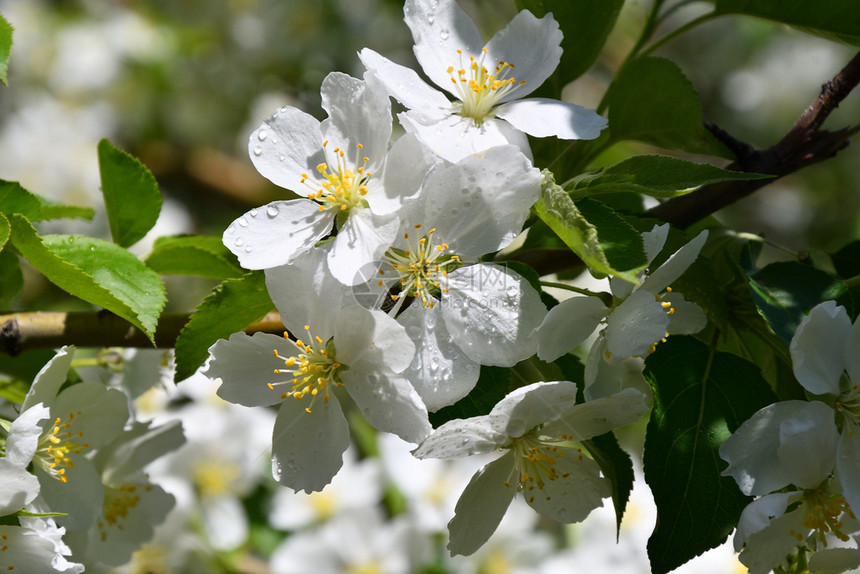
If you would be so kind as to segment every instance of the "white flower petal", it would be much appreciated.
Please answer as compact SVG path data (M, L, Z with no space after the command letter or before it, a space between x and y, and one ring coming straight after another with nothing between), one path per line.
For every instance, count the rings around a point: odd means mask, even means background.
M8 525L0 525L0 532L6 548L3 553L0 565L5 571L14 566L14 571L38 573L50 573L57 572L54 562L58 555L53 542L30 528ZM79 570L74 568L73 572L83 572L83 567Z
M62 391L50 408L53 417L62 418L69 426L63 429L94 448L98 447L116 438L120 433L129 416L127 399L125 394L118 390L106 388L102 383L91 382L76 384ZM68 414L74 412L74 419Z
M850 380L855 384L860 384L860 317L853 323L850 341L846 346L845 351L844 363Z
M406 378L387 369L378 366L370 370L359 368L354 366L341 375L345 388L361 411L367 421L378 430L395 434L407 442L418 443L425 439L432 429L428 419L427 410L420 397Z
M69 480L65 483L49 475L38 465L34 465L34 471L41 485L40 497L51 511L66 514L55 518L57 524L71 531L86 531L92 526L97 514L101 512L104 495L104 489L99 475L91 461L81 455L70 453L69 457L73 463L67 465L64 477Z
M744 508L739 519L734 539L735 551L740 551L747 539L752 535L768 527L770 523L771 518L783 515L789 504L792 497L797 497L797 492L786 492L766 495L753 501Z
M365 197L372 212L382 215L393 213L399 209L409 200L415 197L419 193L423 181L428 171L439 159L413 134L405 134L393 143L389 152L380 185L373 185L373 178L368 186L368 192Z
M222 235L222 242L239 260L240 264L247 269L264 269L285 264L313 247L315 243L331 232L335 213L331 210L320 211L318 204L308 199L296 199L285 201L276 201L251 210L231 223Z
M209 350L211 357L204 373L207 377L221 380L221 385L217 392L218 396L227 401L246 406L267 406L282 402L281 390L269 388L268 383L289 379L289 375L276 375L273 370L283 367L283 362L273 357L273 351L277 350L287 357L294 355L295 347L291 343L278 336L259 332L251 336L241 333L235 333L227 340L220 339Z
M662 297L662 301L671 303L672 307L675 311L669 316L669 324L666 331L670 334L694 334L700 332L707 324L707 317L700 307L694 303L687 301L681 293L673 292Z
M543 489L528 487L523 491L524 499L540 514L562 523L568 524L584 520L594 509L602 506L603 499L612 495L612 484L600 475L600 470L596 462L580 453L576 449L559 447L556 455L554 467L559 476L553 480L545 480Z
M497 107L496 116L508 122L521 131L536 137L554 136L566 140L589 140L597 138L608 123L606 119L590 109L574 104L546 98L528 98L507 103Z
M414 52L426 75L440 87L455 95L455 91L450 88L450 76L447 70L452 65L455 69L468 66L468 56L478 56L483 46L481 35L473 21L459 6L455 0L407 0L404 7L404 20L411 30L415 44ZM457 54L458 49L463 52L462 57Z
M37 450L39 439L43 431L40 422L50 417L50 409L41 403L30 407L19 415L11 424L6 443L6 457L9 462L25 468L33 458Z
M851 509L860 508L860 426L846 419L838 441L836 462L837 476L842 486L843 494Z
M486 45L488 69L492 69L499 60L514 65L512 73L518 86L503 98L502 102L523 97L535 90L554 72L560 61L562 50L560 46L563 36L558 24L550 13L539 19L527 10L522 10L512 19L504 29L496 33Z
M841 574L847 572L855 572L860 565L860 550L853 548L826 548L818 551L809 558L809 564L810 572L817 574Z
M361 369L369 371L375 368L385 368L399 374L410 365L414 356L415 348L404 327L393 318L378 310L368 310L355 304L341 310L338 315L334 340L336 348L337 360L353 369Z
M320 128L323 140L328 141L327 150L339 148L345 153L346 166L362 165L362 157L368 157L367 170L374 173L384 162L392 130L392 123L390 99L379 80L371 75L367 75L364 81L339 72L332 72L327 75L321 86L322 107L328 114L329 118L323 121Z
M836 463L837 447L839 438L833 417L833 412L830 407L818 401L812 401L810 405L794 416L783 420L779 426L779 444L777 452L783 476L792 484L800 488L809 489L818 487L831 473Z
M654 225L650 231L641 234L648 264L652 262L662 250L668 237L670 226L668 223L660 225Z
M845 309L832 301L827 301L814 307L798 326L790 344L790 349L794 373L798 381L809 391L814 394L839 394L839 380L845 368L846 349L852 341L852 325Z
M541 360L550 362L555 360L579 345L593 333L607 312L607 307L598 297L572 297L563 301L548 311L544 320L534 333L537 340L537 354Z
M636 389L629 388L609 396L581 403L566 410L561 417L548 423L541 429L541 433L552 437L561 438L563 434L568 440L583 441L635 422L641 418L649 409L645 395Z
M508 440L507 435L494 429L489 416L477 416L466 419L454 419L445 423L433 431L412 453L417 459L442 459L446 460L466 458L473 455L490 453Z
M405 131L414 134L438 156L448 161L455 162L474 154L478 154L494 147L506 145L514 145L531 161L532 155L527 136L506 121L494 118L486 118L479 128L473 120L453 113L439 119L429 118L424 115L410 111L398 114L398 118Z
M310 115L295 108L286 106L281 108L271 117L262 123L260 127L251 134L248 145L249 155L258 172L276 185L302 195L305 189L301 181L304 174L317 175L316 166L326 161L323 149L320 122Z
M336 396L330 393L328 403L316 400L309 413L305 410L310 404L309 400L298 400L292 399L284 401L278 412L273 430L272 449L273 476L281 484L297 490L303 490L308 493L321 490L327 485L342 466L342 456L349 445L350 437L348 425Z
M812 402L792 400L771 404L759 410L740 426L719 448L720 456L730 464L721 474L734 477L741 491L748 495L763 495L781 489L796 480L803 480L803 471L796 472L797 467L806 464L802 457L809 449L799 450L796 457L792 455L793 439L800 438L793 430L800 434L806 429L824 435L818 443L827 443L826 434L832 433L832 440L835 447L837 438L832 409L817 400ZM817 468L816 472L827 474L831 471L835 462L835 451L831 449L832 459L818 462L827 468ZM787 441L785 447L781 448L783 440Z
M537 293L526 280L513 271L494 264L476 264L462 267L448 274L447 281L448 292L443 295L442 314L449 332L465 354L482 365L511 366L535 353L538 344L532 334L546 314L546 309Z
M453 113L453 105L443 94L429 85L412 69L395 63L391 61L369 48L364 48L359 53L359 58L368 70L372 71L379 80L383 83L389 94L409 109L417 110L429 120L434 119L440 119Z
M739 559L749 570L749 574L767 574L783 562L788 555L800 544L794 536L794 532L805 538L811 530L804 527L802 522L810 510L805 504L788 513L772 518L768 527L750 536L743 550L740 554Z
M21 406L22 412L39 403L46 405L52 404L61 386L65 381L70 367L75 348L71 346L63 346L37 374Z
M446 406L453 404L468 394L474 387L480 375L480 365L465 356L453 340L446 327L438 305L431 310L420 304L412 304L397 318L417 348L412 363L402 374L411 382L430 412Z
M488 464L476 473L464 490L456 505L454 518L448 523L449 537L448 548L452 555L471 555L483 545L495 531L505 514L516 492L516 487L505 485L514 470L514 460L512 454L508 453Z
M668 258L662 265L647 276L640 288L655 293L659 293L680 277L697 258L708 237L708 230L704 230Z
M424 223L435 228L437 241L449 243L453 252L467 259L473 259L507 246L520 234L531 207L540 197L541 174L515 146L503 146L491 149L479 155L469 156L455 164L440 164L428 174L422 193L425 220L412 223Z
M6 458L0 458L0 516L5 516L15 513L34 500L39 493L40 487L38 479L24 467L14 463Z
M567 381L555 381L534 383L517 389L510 393L495 405L490 414L490 422L494 428L507 436L516 438L521 436L540 424L557 419L573 408L576 402L577 387L574 383Z
M641 289L634 292L611 312L605 332L607 346L612 355L621 358L647 355L651 345L665 337L669 321L669 316L651 292Z
M327 261L328 249L313 248L287 265L270 268L265 270L267 290L280 313L282 321L291 333L301 339L306 338L304 326L309 324L312 336L318 336L326 341L334 334L336 321L340 308L349 301L349 288L332 276Z
M393 216L382 216L373 214L369 209L353 210L333 241L328 256L328 267L332 275L342 283L351 286L364 282L365 278L360 271L365 265L378 261L382 255L391 245L397 235L399 220Z

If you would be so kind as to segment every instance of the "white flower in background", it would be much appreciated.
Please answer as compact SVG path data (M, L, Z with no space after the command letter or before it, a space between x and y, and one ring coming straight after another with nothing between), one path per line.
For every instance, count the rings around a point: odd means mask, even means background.
M152 483L144 469L156 459L178 448L185 440L179 420L159 426L135 422L119 436L96 452L91 458L104 486L104 498L93 526L87 531L74 531L67 533L66 540L73 550L75 557L91 567L117 566L128 562L133 552L154 536L154 526L162 522L174 504L174 498L158 485Z
M427 77L454 98L453 102L442 92L424 82L413 70L394 63L366 47L359 55L365 66L377 74L391 95L409 109L398 117L408 132L415 133L440 156L452 161L508 142L517 145L529 156L530 151L525 133L538 137L554 136L564 139L595 139L607 124L606 120L593 111L573 104L545 98L523 98L539 87L553 72L560 61L562 32L550 13L540 19L523 10L485 45L475 24L454 0L406 0L403 17L412 32L415 43L414 52Z
M413 452L416 457L449 459L488 453L498 449L507 451L504 455L483 467L472 479L457 503L456 514L449 524L450 541L448 547L452 554L471 555L490 538L517 492L522 492L525 499L538 513L563 523L581 522L594 508L602 505L602 499L611 495L611 485L601 475L597 463L571 443L585 440L636 421L648 410L644 395L635 389L627 389L615 395L576 405L576 384L562 381L536 383L518 389L508 395L493 408L489 415L449 421L438 428Z
M396 222L390 215L408 193L416 193L426 170L436 159L412 137L401 138L388 150L392 127L389 97L370 73L362 81L341 73L330 73L321 86L322 105L330 117L322 122L294 107L281 107L250 136L249 154L258 171L273 183L307 198L277 201L251 210L234 221L223 234L223 242L239 259L242 266L251 269L264 269L284 265L308 250L333 231L336 223L338 230L329 254L333 273L341 281L351 285L359 268L353 262L364 257L375 258L390 242L396 230Z
M339 515L357 509L374 507L379 504L382 498L382 477L379 459L369 457L358 461L354 447L350 447L344 454L344 465L328 485L320 491L310 493L294 492L286 488L278 488L269 505L269 523L274 527L282 530L293 531L302 529L334 519Z
M530 208L539 197L541 177L539 173L515 146L499 146L477 156L469 156L456 163L440 162L427 175L419 195L400 209L398 234L382 257L376 286L387 292L391 288L399 290L390 313L397 313L408 304L398 318L417 347L415 358L404 372L431 411L456 402L475 386L481 365L511 366L535 353L534 331L547 311L538 294L521 275L500 265L478 262L480 257L506 247L519 235Z
M844 307L836 305L835 301L828 301L815 306L800 324L794 334L790 346L794 374L803 387L814 395L823 395L828 404L834 404L835 418L831 426L840 429L836 445L836 470L845 497L852 508L860 508L860 319L852 324Z
M210 348L211 359L206 374L212 378L221 378L218 395L231 402L247 406L267 406L281 403L273 433L273 474L280 483L295 490L318 491L328 484L342 465L342 455L349 445L349 428L334 390L342 386L356 404L370 424L379 429L397 434L409 442L419 443L430 431L426 408L408 380L400 375L412 360L415 348L402 326L383 312L367 310L355 304L349 305L350 290L328 273L325 249L313 249L291 264L266 271L267 288L293 340L263 333L232 335L229 340L220 340Z
M82 564L69 562L65 557L69 554L68 549L63 545L61 539L64 529L46 525L42 527L32 528L28 526L0 525L0 570L7 572L36 573L55 573L78 574L85 571ZM30 524L35 525L35 521L40 519L30 519Z
M823 402L791 400L775 403L762 408L740 426L720 447L720 456L730 464L723 474L732 476L745 495L765 495L749 504L742 513L734 539L735 549L741 552L740 559L754 573L766 573L777 566L797 547L808 545L812 549L827 545L831 536L847 542L849 533L860 529L839 486L829 478L836 464L838 432L834 423L834 411ZM792 484L797 490L777 493Z
M379 574L410 574L421 571L431 558L431 540L424 535L414 532L404 517L400 516L387 520L383 517L380 508L364 508L345 513L315 529L296 533L287 538L272 554L269 567L276 574L306 574L311 572L318 574L368 573Z
M34 473L40 484L40 494L34 502L42 511L59 512L67 514L56 518L56 522L68 530L88 530L91 526L104 500L104 488L98 472L87 455L120 435L129 415L126 396L118 390L105 388L101 383L77 383L57 393L65 381L71 364L73 347L63 347L38 373L21 407L22 415L12 423L6 445L6 455L9 460L20 464L32 460Z
M610 281L614 303L608 307L599 297L573 297L563 301L551 309L535 333L537 341L537 354L543 361L554 361L587 339L601 324L605 325L590 352L586 366L586 391L596 379L600 360L621 360L631 357L645 355L669 334L693 334L706 326L706 317L699 307L686 301L680 293L671 293L670 284L681 276L698 256L708 236L706 229L673 254L657 269L642 274L638 286L614 277ZM667 223L642 234L648 264L655 259L664 246L669 230Z
M181 421L187 441L179 450L164 457L149 472L170 492L176 496L177 502L189 516L189 521L199 525L210 546L221 551L233 550L248 541L249 520L241 499L250 494L261 481L267 470L275 413L262 409L251 409L226 402L215 394L216 384L202 375L196 374L180 384L178 390L181 395L192 397L192 401L159 417L159 421L175 419Z
M424 532L432 533L443 532L454 511L458 495L465 487L474 473L493 458L489 455L483 456L472 456L456 460L418 459L411 455L414 446L393 435L386 433L378 433L377 440L382 464L387 478L407 500L407 512L415 527Z

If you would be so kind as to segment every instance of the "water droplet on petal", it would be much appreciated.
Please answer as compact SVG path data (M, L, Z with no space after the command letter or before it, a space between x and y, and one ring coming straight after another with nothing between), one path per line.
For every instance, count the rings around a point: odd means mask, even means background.
M259 130L257 136L259 140L261 142L266 140L268 133L264 130Z
M285 156L284 154L280 154L279 157L279 161L281 161L281 162L285 161Z
M271 140L270 140L273 145L278 143L278 139L273 137Z
M237 223L242 227L246 227L248 226L248 222L247 221L244 217L237 219Z
M256 156L260 156L262 153L262 147L258 145L254 148L253 153Z
M279 214L279 210L276 206L270 205L269 205L266 210L267 215L272 218L277 216Z
M256 208L249 211L249 215L253 218L255 218L257 215L257 210Z
M447 28L443 28L440 32L440 38L444 41L448 39L450 34L449 30Z
M432 15L429 15L427 19L428 23L428 24L432 25L435 21L435 16L431 14Z
M244 244L244 240L240 237L234 241L234 243L238 248L238 246L242 246Z
M252 247L250 246L245 246L244 250L246 253L250 253L252 251Z

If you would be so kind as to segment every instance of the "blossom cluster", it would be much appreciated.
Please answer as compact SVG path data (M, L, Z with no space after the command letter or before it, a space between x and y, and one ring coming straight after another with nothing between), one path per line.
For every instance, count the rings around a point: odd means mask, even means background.
M647 391L611 375L612 368L627 360L639 361L670 333L694 333L705 327L704 313L669 287L699 255L707 237L707 230L633 284L628 278L612 282L612 303L596 297L576 297L548 310L537 285L493 257L516 240L541 193L543 177L534 165L527 135L572 140L597 138L608 122L595 112L567 102L529 97L559 65L562 35L551 13L539 19L525 9L485 44L474 23L453 0L408 0L403 13L415 41L415 54L431 86L414 71L365 48L358 55L366 70L360 79L332 71L321 84L323 122L292 106L280 107L251 134L247 150L256 169L271 182L299 196L254 208L228 226L222 240L245 268L264 271L267 289L286 329L283 336L237 333L212 345L205 375L220 382L219 397L247 407L278 407L272 435L272 472L278 483L306 494L323 490L336 477L351 442L349 413L355 407L372 427L413 444L416 458L460 459L503 451L507 453L482 467L465 488L449 525L451 554L471 555L488 542L518 491L538 513L564 523L579 522L612 495L612 484L581 443L638 420L650 409ZM580 344L599 326L600 336L588 361L586 381L540 380L514 388L486 415L452 420L433 429L430 415L469 396L487 367L511 368L536 356L551 362ZM669 231L665 224L642 235L650 261L662 251ZM392 97L405 109L392 121Z

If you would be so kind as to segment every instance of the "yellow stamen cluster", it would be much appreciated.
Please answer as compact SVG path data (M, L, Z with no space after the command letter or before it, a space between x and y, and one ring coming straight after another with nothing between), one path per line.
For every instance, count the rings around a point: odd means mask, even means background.
M840 519L845 513L853 519L855 515L848 505L844 497L823 487L807 490L803 494L805 503L804 507L807 513L802 522L803 528L812 530L811 536L815 538L819 543L826 547L827 545L826 535L831 534L843 541L847 541L851 538L842 531L843 523ZM793 530L789 533L800 542L804 541L804 534Z
M569 477L568 473L560 474L555 467L557 460L565 455L565 449L558 446L540 441L535 430L520 437L513 439L509 447L514 457L515 463L513 473L516 473L516 488L523 492L529 503L534 501L534 489L543 490L546 482ZM510 487L511 483L510 479L504 482L505 486ZM581 451L577 449L580 459L582 459ZM545 500L551 500L548 495Z
M663 295L659 294L655 294L655 299L667 313L667 315L671 315L675 313L676 309L672 307L672 303L668 301L663 301ZM667 340L669 334L667 331L664 336L658 341L656 341L650 345L648 352L650 353L654 353L658 344ZM672 287L666 287L666 294L672 293Z
M459 67L456 71L452 65L448 67L447 72L462 102L461 115L472 118L478 126L490 115L493 107L505 96L517 87L525 84L525 80L517 82L515 78L510 75L515 66L509 62L498 61L492 74L484 65L484 59L487 54L487 49L483 47L481 56L479 60L469 56L469 63L464 65L461 50L456 50L460 57Z
M267 383L270 389L283 385L291 385L291 390L285 392L280 395L282 399L291 398L300 400L307 396L311 396L311 405L305 409L309 414L317 396L321 393L325 404L329 399L329 384L343 386L338 377L338 371L347 367L336 361L333 343L324 341L319 337L311 334L309 325L305 325L304 329L307 333L310 342L306 343L299 339L291 342L297 350L297 354L286 357L280 355L278 351L274 349L274 356L283 361L286 368L273 370L275 374L290 374L291 378L283 382ZM289 340L289 334L285 331L284 338Z
M364 197L367 192L367 184L372 174L365 169L370 157L362 155L363 144L357 144L356 158L352 168L347 167L346 153L338 146L331 151L336 159L336 165L321 163L317 165L316 169L323 181L312 178L308 174L302 173L301 183L311 190L307 197L320 203L319 210L334 209L346 211L356 207L365 207ZM327 150L328 141L324 141L323 146Z
M114 528L118 530L123 530L130 511L137 507L141 500L140 490L147 491L152 489L151 485L141 486L131 484L115 487L106 486L102 511L102 516L96 523L102 542L108 538L108 528Z
M49 474L63 483L67 483L69 479L66 475L67 469L74 469L74 462L68 455L73 454L81 454L90 447L89 443L78 441L83 438L83 431L72 432L70 429L76 416L80 416L82 411L70 412L65 422L61 417L55 418L51 431L41 437L38 446L37 457L42 461L42 465Z
M241 471L237 465L228 461L216 456L208 456L195 464L192 471L193 482L201 497L202 498L212 498L231 493L235 491L237 483L241 477Z
M435 304L436 296L448 290L441 283L441 279L445 277L452 266L459 266L460 256L450 253L450 246L446 243L435 244L433 240L435 228L431 228L427 233L416 238L407 233L403 235L407 249L401 250L391 247L384 256L399 275L401 294L414 297L431 310ZM413 227L419 231L423 225L418 224ZM397 300L400 296L394 295L391 297ZM384 283L381 278L379 283L381 287Z

